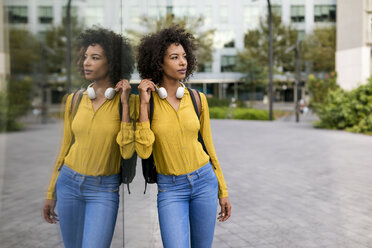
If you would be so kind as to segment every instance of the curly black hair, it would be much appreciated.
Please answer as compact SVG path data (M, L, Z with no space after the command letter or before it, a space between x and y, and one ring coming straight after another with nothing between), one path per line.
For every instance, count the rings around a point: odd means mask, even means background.
M138 48L138 71L142 79L147 78L151 78L156 83L160 83L162 79L163 75L162 67L163 61L166 51L171 44L181 44L185 51L187 60L187 67L185 81L190 77L195 70L197 65L197 62L195 54L196 47L194 43L194 37L184 29L176 25L163 29L156 33L150 34L143 37Z
M84 71L83 66L85 53L88 47L91 45L99 44L103 49L108 62L109 73L110 81L114 85L122 79L127 79L129 80L134 69L134 60L133 51L129 42L126 38L110 30L95 26L93 28L87 29L80 34L77 39L78 55L77 62L80 73L84 76Z

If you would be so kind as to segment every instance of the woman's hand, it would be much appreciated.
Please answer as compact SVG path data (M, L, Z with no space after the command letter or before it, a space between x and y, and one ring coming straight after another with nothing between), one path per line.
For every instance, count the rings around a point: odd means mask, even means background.
M47 222L52 224L56 224L58 220L58 216L57 215L54 211L56 202L55 200L47 199L46 199L44 204L43 211L44 218Z
M231 215L231 205L228 197L224 197L226 198L221 198L219 199L219 203L221 207L221 212L217 215L219 215L217 219L221 222L223 222L227 220Z
M124 79L122 79L117 83L115 87L115 91L121 91L121 103L124 104L128 103L129 98L131 90L131 87L128 80Z
M151 81L151 79L143 79L140 83L138 87L139 94L140 98L140 103L143 104L148 104L151 96L151 92L154 91L155 91L155 86L154 82Z

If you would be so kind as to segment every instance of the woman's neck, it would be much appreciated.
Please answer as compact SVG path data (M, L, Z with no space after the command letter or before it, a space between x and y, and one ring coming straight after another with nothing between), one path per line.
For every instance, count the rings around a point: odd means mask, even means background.
M105 78L103 79L102 79L94 81L94 85L93 86L95 90L97 96L104 96L104 92L105 92L107 88L112 87L111 83L109 79L110 78Z
M163 77L162 83L161 81L160 86L165 88L169 97L170 95L171 97L176 96L176 93L178 88L180 84L178 80L174 80L164 79Z

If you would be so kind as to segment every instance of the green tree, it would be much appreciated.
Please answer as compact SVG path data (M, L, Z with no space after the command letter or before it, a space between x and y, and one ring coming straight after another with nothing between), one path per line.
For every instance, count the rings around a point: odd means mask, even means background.
M66 40L66 30L65 19L63 19L63 23L59 26L54 26L47 30L45 36L45 45L48 49L46 56L47 73L52 74L65 75L66 65L66 51L67 47ZM81 84L79 75L74 64L74 55L76 55L77 48L74 41L75 39L83 29L83 24L79 23L77 17L71 17L71 23L72 51L71 53L73 57L72 64L72 75L73 82L76 86Z
M293 53L286 52L286 49L296 44L297 40L297 31L290 26L284 25L281 21L281 17L274 14L272 19L273 21L273 42L274 68L277 72L283 69L293 71L294 69L294 59ZM249 30L245 35L244 39L245 49L238 55L241 57L251 58L255 60L258 66L265 68L268 71L269 38L269 34L268 17L261 19L257 30ZM244 69L239 71L244 73Z
M36 39L34 35L27 30L19 29L9 29L9 41L10 59L10 63L11 75L17 75L21 74L24 75L31 74L35 70L37 65L40 61L40 42Z
M21 129L21 124L17 122L18 118L23 115L30 109L31 105L31 96L32 84L30 78L24 77L26 78L20 81L16 80L10 80L7 86L7 90L0 93L0 132L9 131L13 131Z
M204 16L196 17L190 17L186 16L180 17L176 17L171 14L158 18L142 16L141 21L141 25L146 29L145 33L153 33L168 27L172 25L178 25L184 28L189 32L195 37L195 41L198 48L197 53L198 63L199 67L203 67L206 63L212 62L213 45L213 41L215 30L213 29L207 29L207 30L203 27L204 21ZM138 31L132 30L126 31L136 44L139 44L139 39L145 34Z
M319 28L314 29L312 33L306 37L303 47L303 57L304 61L309 61L311 66L311 71L318 72L331 72L335 71L335 60L336 38L336 28L334 25L333 27Z
M320 79L315 77L314 75L310 75L307 82L307 87L309 91L310 95L310 107L315 111L313 112L318 112L322 107L323 105L327 105L327 101L329 92L337 90L339 87L336 81L336 77L335 73L331 73L326 75L324 79Z
M260 66L256 58L251 57L248 53L238 53L237 57L237 61L236 70L245 74L241 79L243 81L243 85L240 88L243 90L247 90L251 93L250 100L252 104L255 99L256 87L263 87L267 82L267 72L263 66Z
M248 89L251 93L250 99L253 101L257 86L261 88L267 83L268 63L269 59L268 57L269 29L267 17L265 19L261 19L257 30L250 30L245 34L244 41L245 46L244 50L238 53L236 70L244 74L242 78L244 89ZM273 35L274 71L287 70L294 70L294 58L293 53L287 53L286 49L297 43L297 32L292 27L281 24L281 17L274 14L273 17Z

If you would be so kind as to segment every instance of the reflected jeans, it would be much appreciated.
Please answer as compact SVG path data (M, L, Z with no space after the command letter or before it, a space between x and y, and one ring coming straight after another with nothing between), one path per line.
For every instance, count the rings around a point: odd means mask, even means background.
M59 176L56 187L57 195L57 207L63 242L66 248L109 248L113 236L119 205L119 175L101 176L86 176L76 172L64 164Z
M217 214L218 188L218 183L217 178L211 164L209 163L199 169L191 173L185 175L175 176L158 174L158 198L157 200L159 221L163 245L166 248L189 248L191 243L191 248L207 248L212 247L215 226Z

